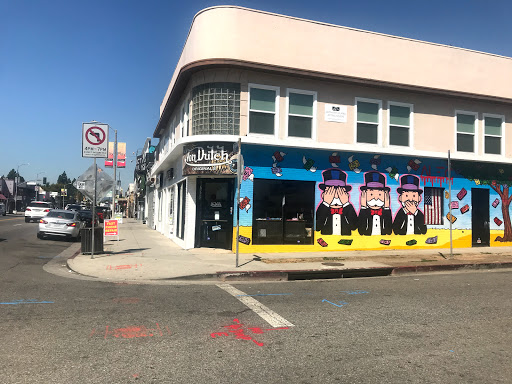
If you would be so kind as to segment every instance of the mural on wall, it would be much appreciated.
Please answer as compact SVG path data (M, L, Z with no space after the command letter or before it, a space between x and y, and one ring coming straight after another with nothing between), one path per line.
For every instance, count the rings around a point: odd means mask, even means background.
M512 201L512 192L509 187L512 186L512 170L509 165L505 171L505 166L496 167L496 164L478 164L474 167L472 164L460 161L454 161L453 164L455 170L460 174L469 180L473 181L476 185L483 186L487 185L496 192L499 198L494 199L492 206L495 210L501 202L501 207L502 221L496 215L493 220L498 227L504 226L503 235L498 235L495 239L496 242L512 242L512 226L510 214L510 204ZM464 213L470 209L466 206L461 208L461 212Z
M323 179L323 183L319 184L319 187L322 191L321 195L322 201L318 206L316 212L316 230L321 232L322 235L351 235L352 231L357 228L357 215L353 206L350 202L349 192L351 191L352 187L346 184L347 174L341 170L332 168L322 172Z
M503 181L505 175L512 175L512 169L491 169L493 164L482 168L474 162L452 161L452 178L448 178L447 162L443 159L421 158L391 155L320 150L288 149L256 145L246 145L243 150L246 166L241 187L241 194L244 198L239 204L241 235L244 242L241 251L255 251L254 247L271 248L275 251L295 251L392 248L397 249L434 247L439 248L449 247L451 222L454 247L472 247L472 196L475 188L489 189L489 227L492 247L512 240L512 225L509 210L512 199L511 191L512 179ZM257 204L258 197L253 194L253 186L260 179L290 181L310 181L316 183L312 206L313 224L306 231L312 240L309 244L254 244L252 226L256 219L249 202ZM285 227L287 219L284 215L281 219ZM452 187L451 200L448 191L451 183ZM271 168L268 161L270 156L273 160Z
M367 236L374 235L390 235L392 232L392 215L390 207L390 188L386 186L386 179L385 175L375 171L365 173L364 178L365 184L360 187L360 205L358 230L359 234Z
M393 222L393 232L398 235L424 234L428 231L425 223L425 217L419 208L419 204L422 200L421 197L423 190L419 188L419 179L417 176L408 174L401 177L400 180L401 185L397 190L399 197L398 199L401 204L401 208L397 213Z

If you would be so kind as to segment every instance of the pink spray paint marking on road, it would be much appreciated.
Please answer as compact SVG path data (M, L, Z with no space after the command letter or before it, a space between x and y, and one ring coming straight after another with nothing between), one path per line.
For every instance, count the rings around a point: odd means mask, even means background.
M105 328L105 331L98 331L94 329L90 332L89 339L95 335L103 336L104 340L110 337L125 339L160 336L161 338L165 334L172 335L169 329L166 325L163 330L159 323L155 323L157 327L153 328L148 328L145 326L130 326L119 328L111 328L108 324Z
M105 268L108 270L120 270L133 269L137 269L140 267L142 267L142 264L135 264L131 265L117 265L115 266L109 265Z
M227 328L228 332L215 332L210 334L211 338L216 338L222 336L234 336L238 340L242 340L253 341L257 345L261 347L265 344L254 339L250 335L246 334L244 328L244 324L240 323L239 319L233 319L234 324L223 326L223 328ZM263 329L259 327L247 327L246 329L254 334L262 334L267 331L276 330L289 329L289 327L281 327L275 328Z

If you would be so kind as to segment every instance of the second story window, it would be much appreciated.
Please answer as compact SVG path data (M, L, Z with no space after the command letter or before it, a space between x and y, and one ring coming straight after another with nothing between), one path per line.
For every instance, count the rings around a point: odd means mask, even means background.
M412 143L411 141L412 113L412 105L393 103L389 102L389 145L398 146L410 147Z
M380 144L381 109L381 100L356 99L356 139L357 143Z
M202 84L193 88L192 95L193 99L192 114L192 135L213 134L217 134L238 135L240 122L240 83L229 83L210 83Z
M484 114L484 153L487 154L502 155L502 148L503 140L502 136L503 132L502 128L503 124L503 116L488 115Z
M275 135L277 131L278 115L279 88L275 87L254 85L249 84L249 134L262 134Z
M315 133L316 103L316 93L314 92L294 90L288 90L288 137L309 138L314 138Z
M476 126L477 114L470 112L456 112L456 123L457 151L462 152L475 152L475 138Z

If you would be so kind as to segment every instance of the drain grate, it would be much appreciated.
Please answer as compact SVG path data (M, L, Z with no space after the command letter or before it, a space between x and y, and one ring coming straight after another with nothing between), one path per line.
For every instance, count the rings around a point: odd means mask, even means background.
M344 264L343 263L329 262L325 262L327 263L322 263L322 265L329 266L344 266Z

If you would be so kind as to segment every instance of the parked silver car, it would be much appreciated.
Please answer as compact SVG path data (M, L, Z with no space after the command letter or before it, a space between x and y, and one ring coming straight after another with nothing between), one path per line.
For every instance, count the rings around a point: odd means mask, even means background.
M80 237L81 231L85 224L82 220L78 211L60 210L51 210L47 215L40 219L37 237L42 239L48 236L58 236L78 240Z

